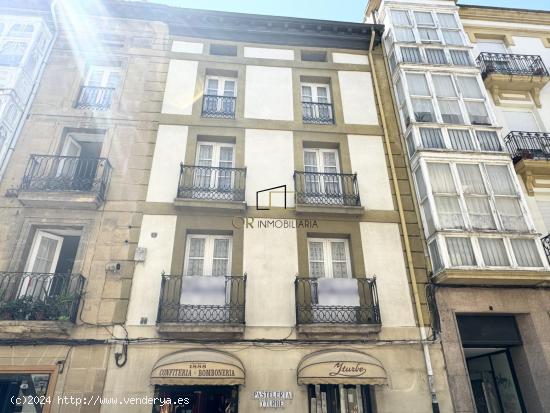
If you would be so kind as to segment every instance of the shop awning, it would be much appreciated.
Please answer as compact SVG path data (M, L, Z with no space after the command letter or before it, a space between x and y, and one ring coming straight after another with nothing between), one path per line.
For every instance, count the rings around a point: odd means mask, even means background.
M235 357L227 353L213 350L194 349L174 353L164 357L158 361L153 368L151 374L151 384L168 385L236 385L245 383L245 372L242 363Z
M387 380L386 372L380 361L369 355L355 350L326 350L313 353L303 358L298 367L298 384L305 384L385 384Z

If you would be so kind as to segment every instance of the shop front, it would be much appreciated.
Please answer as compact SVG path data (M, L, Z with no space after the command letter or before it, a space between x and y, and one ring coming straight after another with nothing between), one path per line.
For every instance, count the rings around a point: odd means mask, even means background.
M151 374L151 383L155 389L155 402L153 408L153 413L238 413L238 386L245 383L245 372L242 363L232 355L220 351L195 349L177 352L160 359L155 365Z

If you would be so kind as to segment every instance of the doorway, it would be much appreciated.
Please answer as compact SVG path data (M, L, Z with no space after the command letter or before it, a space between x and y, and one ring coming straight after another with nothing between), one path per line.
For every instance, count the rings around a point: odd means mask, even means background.
M155 395L156 401L153 407L152 413L238 413L238 386L171 386L157 385L155 388ZM166 403L169 398L172 403Z

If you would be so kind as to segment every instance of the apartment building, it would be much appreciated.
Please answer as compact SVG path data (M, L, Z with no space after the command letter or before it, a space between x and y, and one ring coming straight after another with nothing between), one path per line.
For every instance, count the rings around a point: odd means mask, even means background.
M388 75L392 78L396 111L400 119L402 139L408 150L408 164L415 181L416 193L432 268L432 280L441 326L441 338L455 412L543 412L549 410L549 350L548 341L550 300L548 260L540 238L548 233L545 192L547 153L545 127L548 103L549 23L549 13L456 5L454 1L403 1L369 1L366 20L385 25L384 49L388 64Z
M152 21L141 21L86 14L81 3L39 1L0 1L3 36L0 56L3 90L2 113L15 105L20 116L42 59L49 55L24 125L15 145L11 135L5 143L13 146L0 186L0 412L90 411L88 407L56 401L55 397L66 394L89 398L102 394L107 369L112 358L110 342L118 337L113 325L125 322L134 265L134 252L138 239L141 217L139 203L145 200L150 162L157 130L162 94L161 84L167 62L165 49L168 33L166 26ZM39 405L40 397L52 397L53 405ZM46 50L52 34L56 38L51 51ZM24 396L36 396L31 404Z
M0 19L0 86L1 92L0 115L0 178L5 168L6 164L16 143L17 137L23 122L24 115L28 109L41 75L44 60L48 54L49 48L53 37L50 29L41 17L12 14L3 14Z

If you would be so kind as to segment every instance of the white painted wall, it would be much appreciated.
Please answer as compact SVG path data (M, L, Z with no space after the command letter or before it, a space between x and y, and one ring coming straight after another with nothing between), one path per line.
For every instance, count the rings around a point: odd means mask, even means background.
M244 57L251 58L273 59L284 60L294 60L294 51L287 49L264 48L250 47L244 47Z
M350 155L352 171L358 174L358 185L361 199L361 203L366 209L389 210L394 210L390 184L384 149L383 140L382 136L348 135L348 143Z
M359 54L341 53L332 53L333 61L334 63L351 64L368 65L369 63L368 56Z
M244 231L243 266L247 275L246 322L247 326L295 326L295 303L294 280L298 272L298 257L296 228L258 228L259 219L255 219L255 228L249 228Z
M198 62L185 60L170 60L162 108L162 113L169 114L188 115L192 115L192 106L195 99L195 89L197 77Z
M135 268L129 305L127 323L129 325L139 325L142 317L147 317L147 325L155 325L159 301L161 285L161 275L164 270L165 274L170 274L177 216L167 215L144 215L142 222L138 246L147 249L145 262L137 263ZM156 238L151 237L152 232L157 234Z
M192 42L180 41L173 41L171 51L176 52L187 53L202 54L204 46L203 43Z
M377 287L382 323L386 327L415 326L415 322L401 241L398 224L390 223L379 223L361 222L360 227L364 259L367 276L377 275Z
M180 171L180 163L184 160L185 156L188 133L188 127L179 125L159 125L155 147L148 188L146 199L147 202L173 202L177 195L177 191Z
M291 121L294 119L293 108L292 73L291 68L284 68L260 66L246 66L246 73L245 102L245 111L244 116L247 118L281 120Z
M342 100L342 105L345 123L352 124L378 125L377 111L374 96L374 91L370 72L348 71L339 71L338 74Z
M293 134L289 131L246 129L245 134L245 164L247 168L246 201L247 205L256 206L256 192L269 188L282 185L287 185L287 191L294 191L293 175L294 171L293 146ZM272 207L284 207L284 194L274 194L272 198ZM260 194L259 201L260 205L268 206L268 193ZM294 207L294 193L287 194L287 208Z

